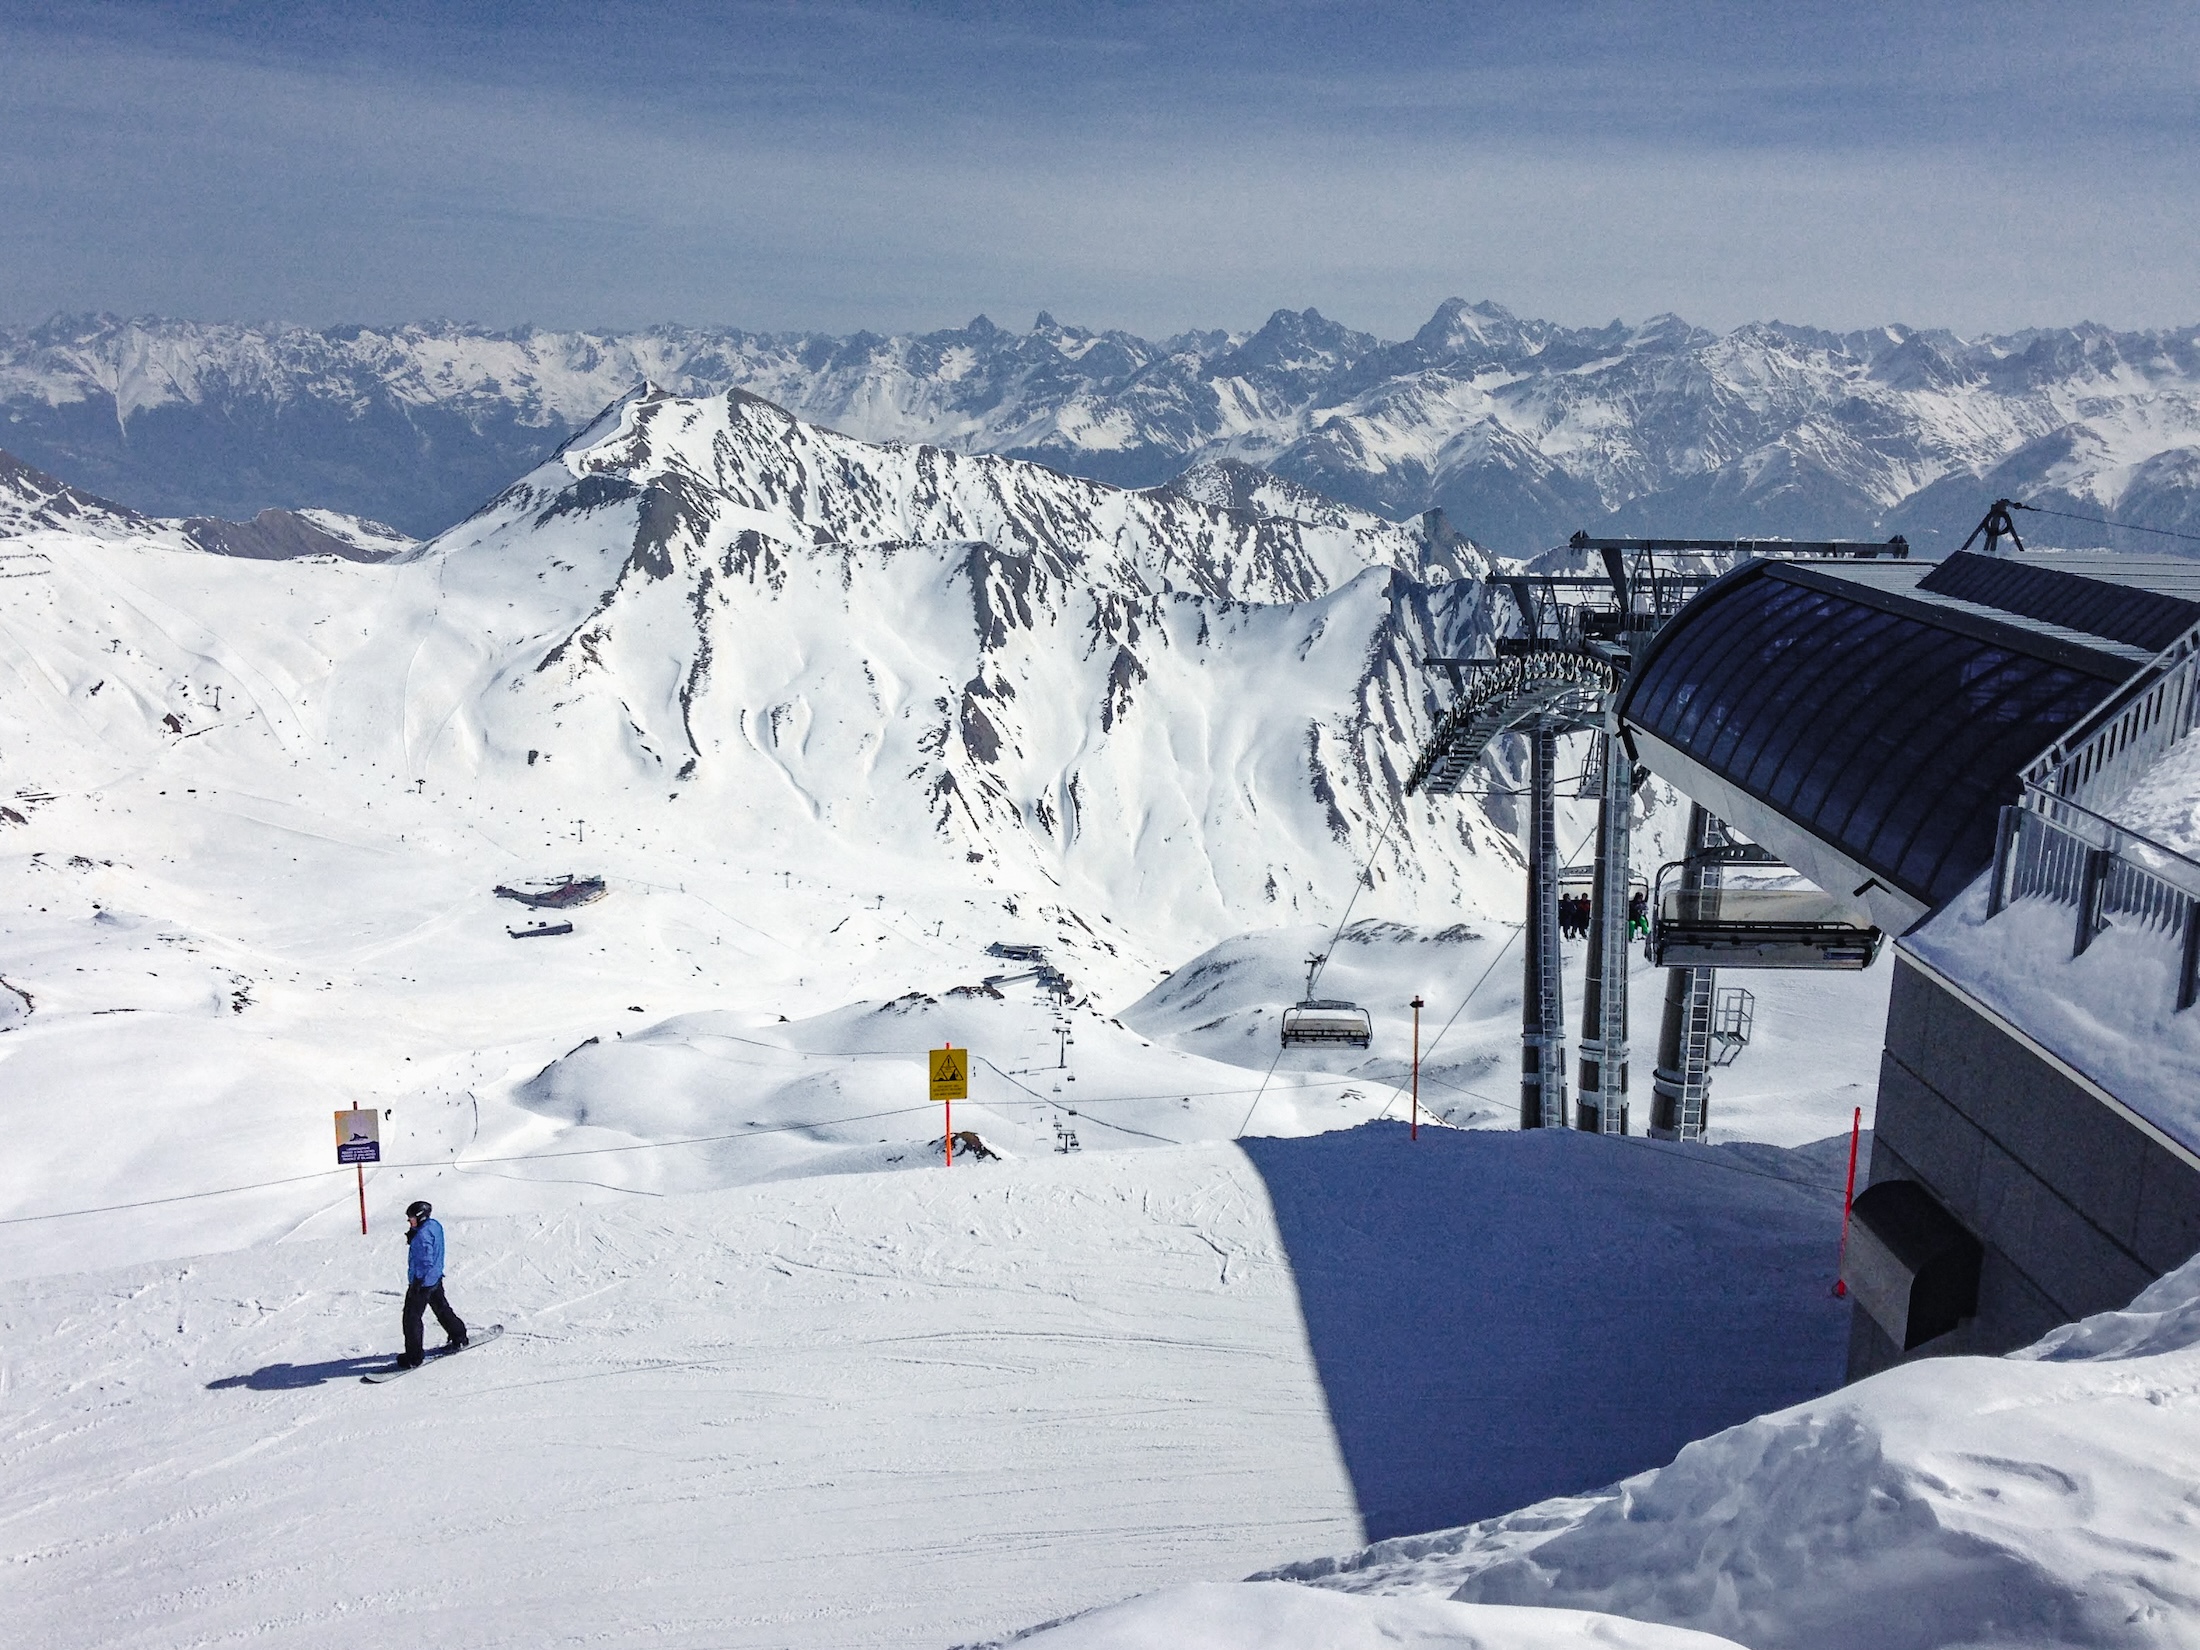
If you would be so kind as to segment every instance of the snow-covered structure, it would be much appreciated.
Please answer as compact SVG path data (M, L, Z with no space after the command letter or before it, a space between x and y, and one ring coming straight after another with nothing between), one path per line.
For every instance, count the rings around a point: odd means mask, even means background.
M2085 555L2003 558L1958 554L1941 563L1751 564L1711 587L1644 654L1621 713L1644 762L1832 892L1854 899L1899 941L1868 1186L1859 1201L1847 1273L1858 1304L1849 1357L1852 1378L1914 1354L2010 1350L2065 1322L2117 1307L2200 1249L2200 1017L2191 1013L2200 954L2200 865L2194 862L2194 717L2200 701L2200 567L2181 559Z

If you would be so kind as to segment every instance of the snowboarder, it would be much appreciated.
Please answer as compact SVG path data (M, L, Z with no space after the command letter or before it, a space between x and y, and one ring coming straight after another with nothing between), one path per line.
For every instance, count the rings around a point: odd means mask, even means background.
M399 1361L401 1368L416 1368L424 1361L423 1316L430 1307L448 1337L448 1351L463 1350L469 1340L466 1326L447 1301L444 1288L445 1244L442 1226L432 1218L432 1206L427 1201L416 1201L408 1206L408 1284L403 1309L404 1354Z
M1649 931L1647 892L1637 889L1631 896L1629 906L1631 938L1647 938Z

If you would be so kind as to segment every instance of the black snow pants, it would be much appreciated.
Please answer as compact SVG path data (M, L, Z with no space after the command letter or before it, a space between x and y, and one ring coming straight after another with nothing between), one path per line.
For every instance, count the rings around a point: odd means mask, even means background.
M409 1283L403 1306L404 1361L409 1364L418 1364L424 1357L423 1319L425 1311L432 1307L437 1320L452 1344L461 1346L467 1339L466 1326L447 1301L443 1284L439 1282L431 1288L415 1282Z

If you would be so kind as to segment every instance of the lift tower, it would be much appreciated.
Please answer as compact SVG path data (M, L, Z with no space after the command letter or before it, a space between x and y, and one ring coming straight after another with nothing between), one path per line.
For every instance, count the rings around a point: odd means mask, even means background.
M1517 621L1486 658L1431 658L1450 678L1455 693L1407 781L1406 793L1463 794L1493 744L1508 733L1525 737L1528 785L1524 795L1528 883L1524 931L1521 1126L1629 1132L1628 959L1631 919L1632 796L1642 778L1617 721L1627 676L1652 637L1698 590L1749 557L1865 559L1908 556L1907 542L1594 538L1577 532L1567 545L1573 569L1600 563L1602 572L1519 570L1491 574L1488 582L1507 591ZM1567 1100L1555 830L1558 739L1589 734L1598 822L1576 1106ZM1674 981L1683 1034L1675 1086L1693 1091L1655 1106L1658 1132L1700 1139L1705 1081L1702 1063L1688 1064L1686 1035L1698 1006L1709 1016L1712 971L1702 968Z

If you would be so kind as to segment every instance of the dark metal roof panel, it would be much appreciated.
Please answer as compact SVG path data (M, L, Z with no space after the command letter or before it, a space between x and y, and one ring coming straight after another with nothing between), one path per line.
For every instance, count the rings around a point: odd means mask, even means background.
M1959 553L1938 564L1917 586L1920 591L1953 597L2158 652L2200 623L2200 565L2165 558L2075 557L2060 563L2037 557L2009 557Z
M1893 587L1913 580L1852 581L1821 567L1756 561L1717 582L1665 627L1634 674L1621 715L1766 804L1915 900L1935 906L1963 887L1991 860L1997 809L2015 799L2022 766L2104 697L2133 667L2128 645L2088 646L2055 627L2027 621L2001 622L1973 604L1954 605Z

